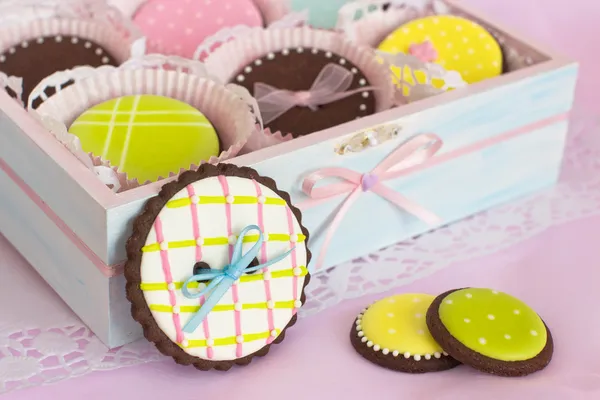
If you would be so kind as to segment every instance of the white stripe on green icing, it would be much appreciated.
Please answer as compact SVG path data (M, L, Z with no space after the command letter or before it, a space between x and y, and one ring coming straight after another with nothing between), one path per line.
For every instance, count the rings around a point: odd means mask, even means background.
M203 114L190 105L175 99L152 95L135 95L122 97L107 101L91 108L79 116L69 128L70 132L80 138L83 150L97 155L117 166L120 172L125 172L130 179L137 178L140 182L155 181L159 176L168 177L170 173L177 173L181 168L186 169L219 154L220 146L216 130Z
M531 359L538 355L546 345L547 339L547 333L544 323L534 310L521 301L507 294L489 289L471 288L456 291L446 296L440 305L439 310L440 320L453 337L468 348L488 357L502 361L521 361Z

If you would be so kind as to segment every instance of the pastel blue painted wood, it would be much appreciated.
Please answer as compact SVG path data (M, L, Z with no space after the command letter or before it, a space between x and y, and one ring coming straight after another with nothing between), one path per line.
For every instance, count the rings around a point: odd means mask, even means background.
M6 162L29 187L33 189L74 232L104 261L108 261L108 250L106 232L106 210L99 204L76 182L68 175L66 171L25 135L15 123L0 110L0 158Z
M107 278L69 241L57 227L38 207L9 177L4 171L0 170L0 187L2 191L0 198L0 231L83 321L98 337L103 343L112 348L131 342L141 337L141 327L131 318L130 305L125 297L124 276Z
M576 63L566 67L525 79L414 114L398 118L401 108L388 111L389 123L405 127L404 133L393 143L371 149L362 153L341 156L334 154L333 148L345 138L337 138L274 157L249 165L262 174L273 178L280 188L290 193L293 202L298 203L307 200L300 188L300 180L316 168L337 166L349 168L359 172L367 172L380 162L402 140L417 133L434 132L446 142L440 154L447 153L526 125L566 112L571 108L578 69ZM125 259L124 241L132 231L130 221L142 210L147 198L142 199L108 210L108 239L109 251L113 250L109 259L112 264ZM304 212L306 221L324 221L326 207ZM326 265L331 266L348 259L328 258ZM314 234L318 232L318 226L308 223L307 227ZM367 252L375 250L382 246L374 245ZM349 257L360 256L365 252L353 254ZM357 133L350 131L345 139ZM397 236L396 241L408 238ZM235 158L228 162L237 163Z
M470 154L387 183L387 186L432 211L442 219L444 225L533 192L554 183L558 176L568 124L561 122L491 147L483 151ZM338 264L398 242L399 238L406 239L423 233L433 228L373 193L365 193L359 198L338 228L328 251L324 267ZM321 250L325 232L330 219L345 198L341 197L305 213L303 221L312 234L310 244L311 250L318 255ZM309 267L314 268L314 260Z

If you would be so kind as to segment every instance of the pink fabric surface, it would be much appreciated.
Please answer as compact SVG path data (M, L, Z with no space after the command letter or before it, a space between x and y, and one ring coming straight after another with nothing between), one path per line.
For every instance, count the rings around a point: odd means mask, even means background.
M396 292L427 292L435 294L451 288L469 286L491 287L509 292L523 299L542 315L552 330L556 347L554 360L546 370L525 378L503 379L478 373L462 366L453 371L417 376L398 374L373 366L356 355L349 344L348 333L357 312L367 304L390 293L349 301L301 321L290 332L283 344L275 347L267 358L256 360L249 368L237 368L227 373L199 373L193 369L176 366L170 360L108 372L98 372L52 385L13 392L3 397L10 400L44 398L81 399L122 399L188 398L265 400L274 399L479 399L600 399L600 319L595 314L600 299L598 258L596 238L600 237L600 217L556 227L533 239L496 254L452 266ZM597 17L600 13L600 3L587 0L556 1L546 0L507 1L503 0L466 0L486 13L540 41L547 42L567 55L581 61L581 77L577 97L579 105L593 112L600 111L596 92L600 87L599 71L600 57L590 48L600 33ZM0 251L15 251L0 242Z
M486 400L515 399L600 399L600 320L594 313L600 301L600 269L597 264L597 245L591 244L600 234L600 217L555 228L536 238L494 255L449 267L427 278L394 292L349 301L302 321L290 331L284 342L274 348L268 357L254 361L250 367L233 369L227 373L213 372L203 373L173 364L170 360L107 372L94 373L53 385L22 390L5 396L9 400L44 398L80 399L157 399L162 398L191 399L201 394L205 399L286 399L398 399L401 393L404 399L479 399L485 392ZM555 344L554 360L547 369L525 378L500 378L480 373L463 366L451 371L416 376L397 373L374 366L357 355L349 344L348 334L357 313L370 302L393 293L422 292L437 294L452 288L465 286L491 287L513 294L531 305L546 321L553 333Z

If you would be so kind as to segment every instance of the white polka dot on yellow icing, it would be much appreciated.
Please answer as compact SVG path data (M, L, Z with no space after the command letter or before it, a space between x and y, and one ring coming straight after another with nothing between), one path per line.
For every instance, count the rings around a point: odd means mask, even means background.
M376 302L365 311L360 319L361 330L368 341L392 352L396 351L400 354L413 358L417 355L422 358L427 354L442 353L442 349L431 336L427 328L425 315L435 296L420 294L405 294L395 296Z
M445 15L427 17L409 22L388 36L379 46L379 50L392 53L402 52L407 53L411 45L421 43L428 40L432 43L438 54L435 62L442 65L441 60L445 69L459 72L468 83L473 83L499 75L502 71L502 52L498 44L491 34L478 24L460 17ZM481 68L476 68L475 64L481 64Z

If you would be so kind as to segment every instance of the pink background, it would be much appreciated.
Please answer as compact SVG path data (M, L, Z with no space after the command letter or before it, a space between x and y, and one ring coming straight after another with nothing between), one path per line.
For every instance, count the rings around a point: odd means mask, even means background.
M123 398L234 399L258 400L281 399L476 399L485 396L486 400L503 399L599 399L600 394L600 320L594 313L600 300L600 269L597 265L597 245L592 241L600 235L600 216L554 228L533 239L491 256L454 265L399 291L438 293L451 288L469 286L495 287L521 297L540 313L553 331L556 348L553 363L543 372L521 379L505 379L484 375L463 366L448 372L418 376L398 374L371 365L356 355L349 344L348 333L355 315L363 306L390 293L349 301L300 322L289 334L284 343L275 347L268 357L254 362L249 368L237 368L225 374L215 372L203 373L174 365L170 360L107 372L98 372L52 385L23 390L5 395L6 399L62 398L87 399ZM588 0L470 0L465 2L473 5L507 25L514 27L539 41L547 42L566 55L581 61L581 77L577 99L578 105L595 113L599 111L597 91L600 87L600 59L593 50L600 35L600 2ZM0 240L0 252L13 251L4 240Z

